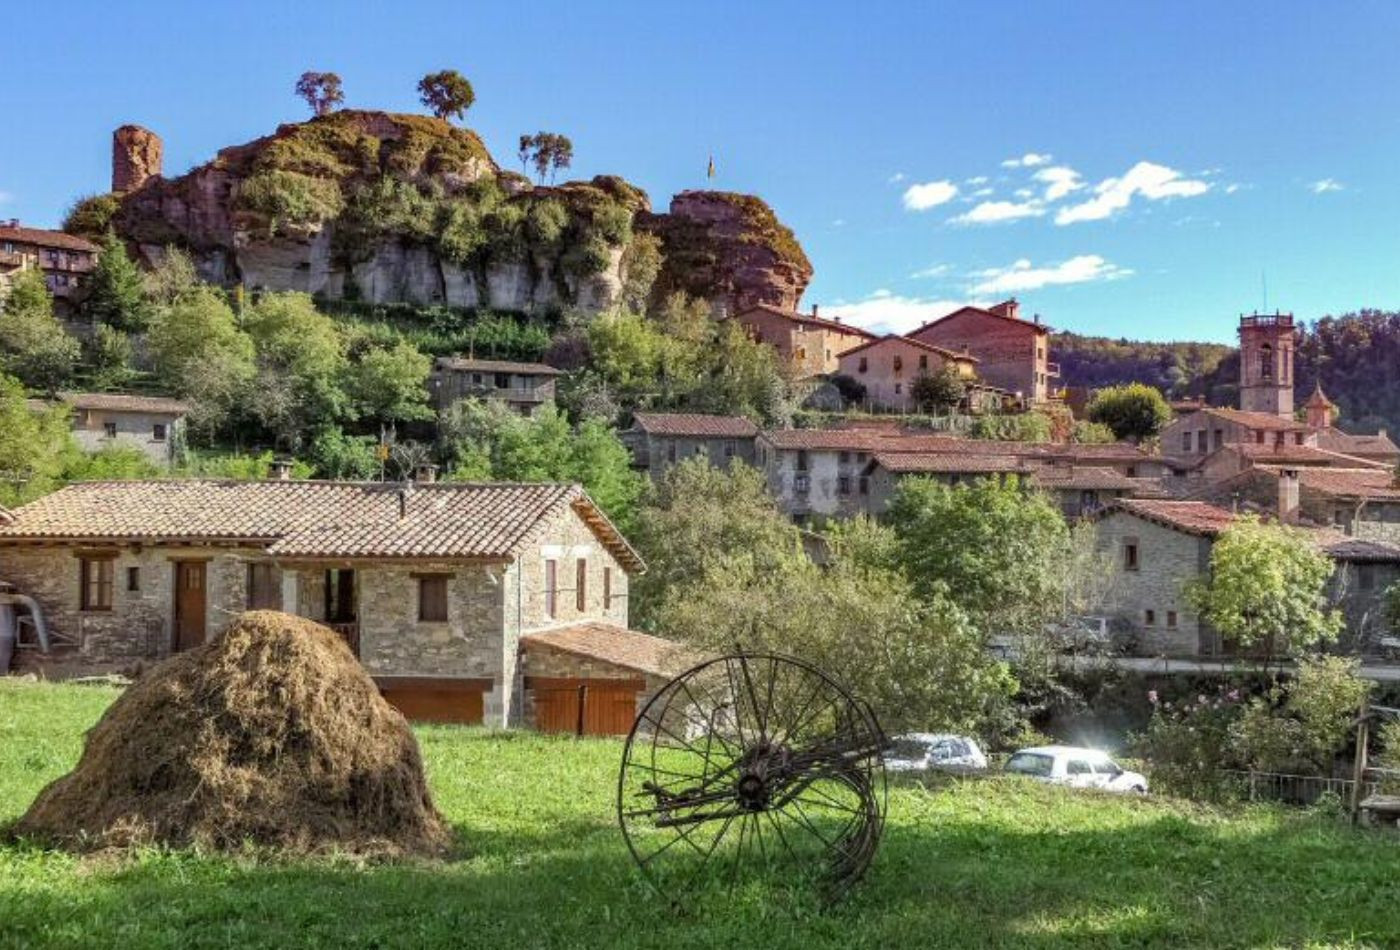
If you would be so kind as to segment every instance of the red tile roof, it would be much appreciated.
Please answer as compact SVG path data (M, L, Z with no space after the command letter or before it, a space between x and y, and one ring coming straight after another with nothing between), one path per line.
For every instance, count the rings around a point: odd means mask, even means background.
M1300 483L1304 487L1322 494L1342 498L1392 501L1400 500L1400 486L1394 473L1387 469L1332 469L1304 469L1299 472Z
M1115 511L1121 511L1158 524L1190 534L1212 538L1231 526L1236 517L1234 513L1214 505L1196 501L1178 501L1154 499L1120 499L1106 510L1105 514Z
M60 392L57 400L76 409L161 414L176 416L188 415L190 408L189 404L176 399L166 397L108 393L88 393Z
M1038 333L1050 333L1052 328L1045 324L997 313L976 306L964 306L940 318L927 322L907 335L911 337L927 329L957 317L965 315L972 315L1000 320L1032 330Z
M841 322L841 321L783 309L769 304L758 304L736 314L734 319L740 319L755 312L760 311L797 323L842 333L874 338L876 334L854 325Z
M903 336L896 334L887 334L840 353L839 357L843 359L889 342L895 341L934 353L948 360L953 360L976 363L981 361L976 357L966 353L958 353L949 349L920 341L907 336Z
M542 363L488 360L460 357L439 357L435 364L438 369L447 369L457 371L494 372L514 373L522 375L537 375L556 376L561 375L563 371Z
M1014 456L1000 455L969 455L953 453L880 452L875 454L873 462L891 472L898 474L935 473L961 474L966 473L1003 474L1026 473L1029 467L1023 460Z
M1041 487L1059 489L1136 491L1150 487L1155 480L1137 478L1126 476L1113 469L1103 467L1070 465L1072 466L1036 467L1032 473L1034 482Z
M1359 435L1347 433L1330 426L1318 431L1318 446L1323 449L1357 457L1391 461L1400 460L1400 448L1384 431L1373 435Z
M945 450L964 441L946 435L900 432L892 432L882 429L848 428L844 429L788 429L764 430L760 435L777 449L800 449L834 451L888 451L892 452Z
M36 540L148 542L173 540L234 541L264 545L277 557L514 559L556 515L572 508L629 571L643 571L643 561L579 486L566 484L466 483L415 484L297 481L167 480L76 483L15 510L11 524L0 525L0 540Z
M548 648L654 675L671 676L700 661L699 656L672 641L602 622L587 622L521 635L521 643L526 650Z
M635 426L648 434L685 437L750 438L758 434L758 427L750 420L743 417L684 413L639 413L634 414Z
M30 244L45 248L51 248L86 252L96 254L100 249L99 245L85 239L59 231L5 225L0 225L0 241L10 241L20 244Z
M1290 445L1281 446L1242 443L1226 446L1217 451L1226 452L1235 451L1251 462L1266 465L1284 465L1288 464L1353 468L1383 464L1362 458L1344 455L1338 452L1315 447Z
M1309 427L1305 424L1292 419L1268 413L1225 408L1204 408L1199 411L1208 415L1224 419L1254 430L1277 431L1309 431Z

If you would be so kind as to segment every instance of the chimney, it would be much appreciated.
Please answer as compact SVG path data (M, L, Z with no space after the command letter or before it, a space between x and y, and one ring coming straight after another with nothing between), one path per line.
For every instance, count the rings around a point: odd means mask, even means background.
M988 308L990 312L1005 317L1013 319L1019 319L1019 303L1014 297Z
M277 458L270 463L269 472L269 476L272 480L281 481L290 481L292 476L293 460L285 458Z
M413 491L413 482L404 482L400 487L398 491L398 498L399 518L403 519L407 517L410 498Z
M420 463L415 470L415 482L422 484L431 484L437 481L438 473L439 469L437 465L430 463Z
M818 304L813 303L811 307L811 315L814 319L819 317L819 308Z
M1278 518L1281 523L1288 524L1296 523L1299 509L1299 478L1298 471L1294 469L1282 469L1279 474L1278 487Z

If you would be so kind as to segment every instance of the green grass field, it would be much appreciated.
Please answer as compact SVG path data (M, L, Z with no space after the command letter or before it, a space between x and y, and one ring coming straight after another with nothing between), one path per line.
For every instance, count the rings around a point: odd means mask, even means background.
M437 802L461 836L463 854L442 863L365 866L344 859L294 862L154 851L84 858L0 845L0 946L223 946L756 947L1057 946L1070 944L1152 946L1372 946L1400 944L1400 840L1302 813L1259 808L1224 813L1177 801L1084 795L1007 780L957 782L934 790L909 785L892 790L886 838L868 879L837 909L794 916L747 891L730 901L716 895L690 915L678 915L658 901L637 873L612 817L619 742L562 740L440 727L419 730ZM81 735L116 694L107 689L0 682L0 824L16 818L45 783L69 769L80 749Z

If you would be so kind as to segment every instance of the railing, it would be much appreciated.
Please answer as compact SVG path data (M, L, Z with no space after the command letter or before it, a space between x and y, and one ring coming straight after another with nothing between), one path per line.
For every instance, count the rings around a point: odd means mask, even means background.
M1227 774L1238 780L1242 796L1251 801L1268 801L1303 807L1314 805L1324 794L1333 793L1344 802L1349 801L1355 782L1349 778L1228 770ZM1363 780L1362 785L1362 798L1374 794L1379 783L1374 780Z
M359 657L360 643L358 623L330 623L326 625L342 637L355 655Z
M1288 327L1293 325L1294 319L1292 314L1274 313L1276 314L1254 314L1241 317L1241 326L1245 327L1264 326L1277 326Z

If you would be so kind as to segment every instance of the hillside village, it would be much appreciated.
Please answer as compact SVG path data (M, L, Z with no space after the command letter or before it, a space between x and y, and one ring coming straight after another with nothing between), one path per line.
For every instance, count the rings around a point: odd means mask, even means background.
M1179 400L1148 432L1117 433L1096 414L1095 394L1065 388L1048 324L1014 300L959 309L903 335L875 333L800 302L812 270L795 237L757 197L688 191L653 215L647 196L616 177L552 186L500 169L473 134L431 117L334 111L237 148L178 178L163 177L161 138L135 125L114 132L111 193L75 204L65 232L0 223L0 287L10 319L33 338L7 341L12 423L24 414L52 446L73 445L64 469L38 459L8 474L0 517L0 642L7 671L57 676L129 674L214 636L243 609L282 608L340 631L390 700L411 717L620 734L675 661L706 645L666 627L663 588L639 612L628 597L652 554L628 535L679 469L749 470L819 571L842 557L851 521L902 528L912 484L959 489L986 483L1047 504L1064 531L1088 539L1095 594L1043 616L1068 648L1120 659L1247 660L1261 649L1216 630L1191 591L1210 580L1213 544L1241 520L1287 526L1332 565L1327 597L1346 622L1332 650L1381 663L1399 646L1385 599L1400 581L1400 450L1387 434L1342 431L1323 387L1297 391L1297 326L1286 312L1240 317L1238 406ZM983 621L983 649L1006 651L1006 630Z

